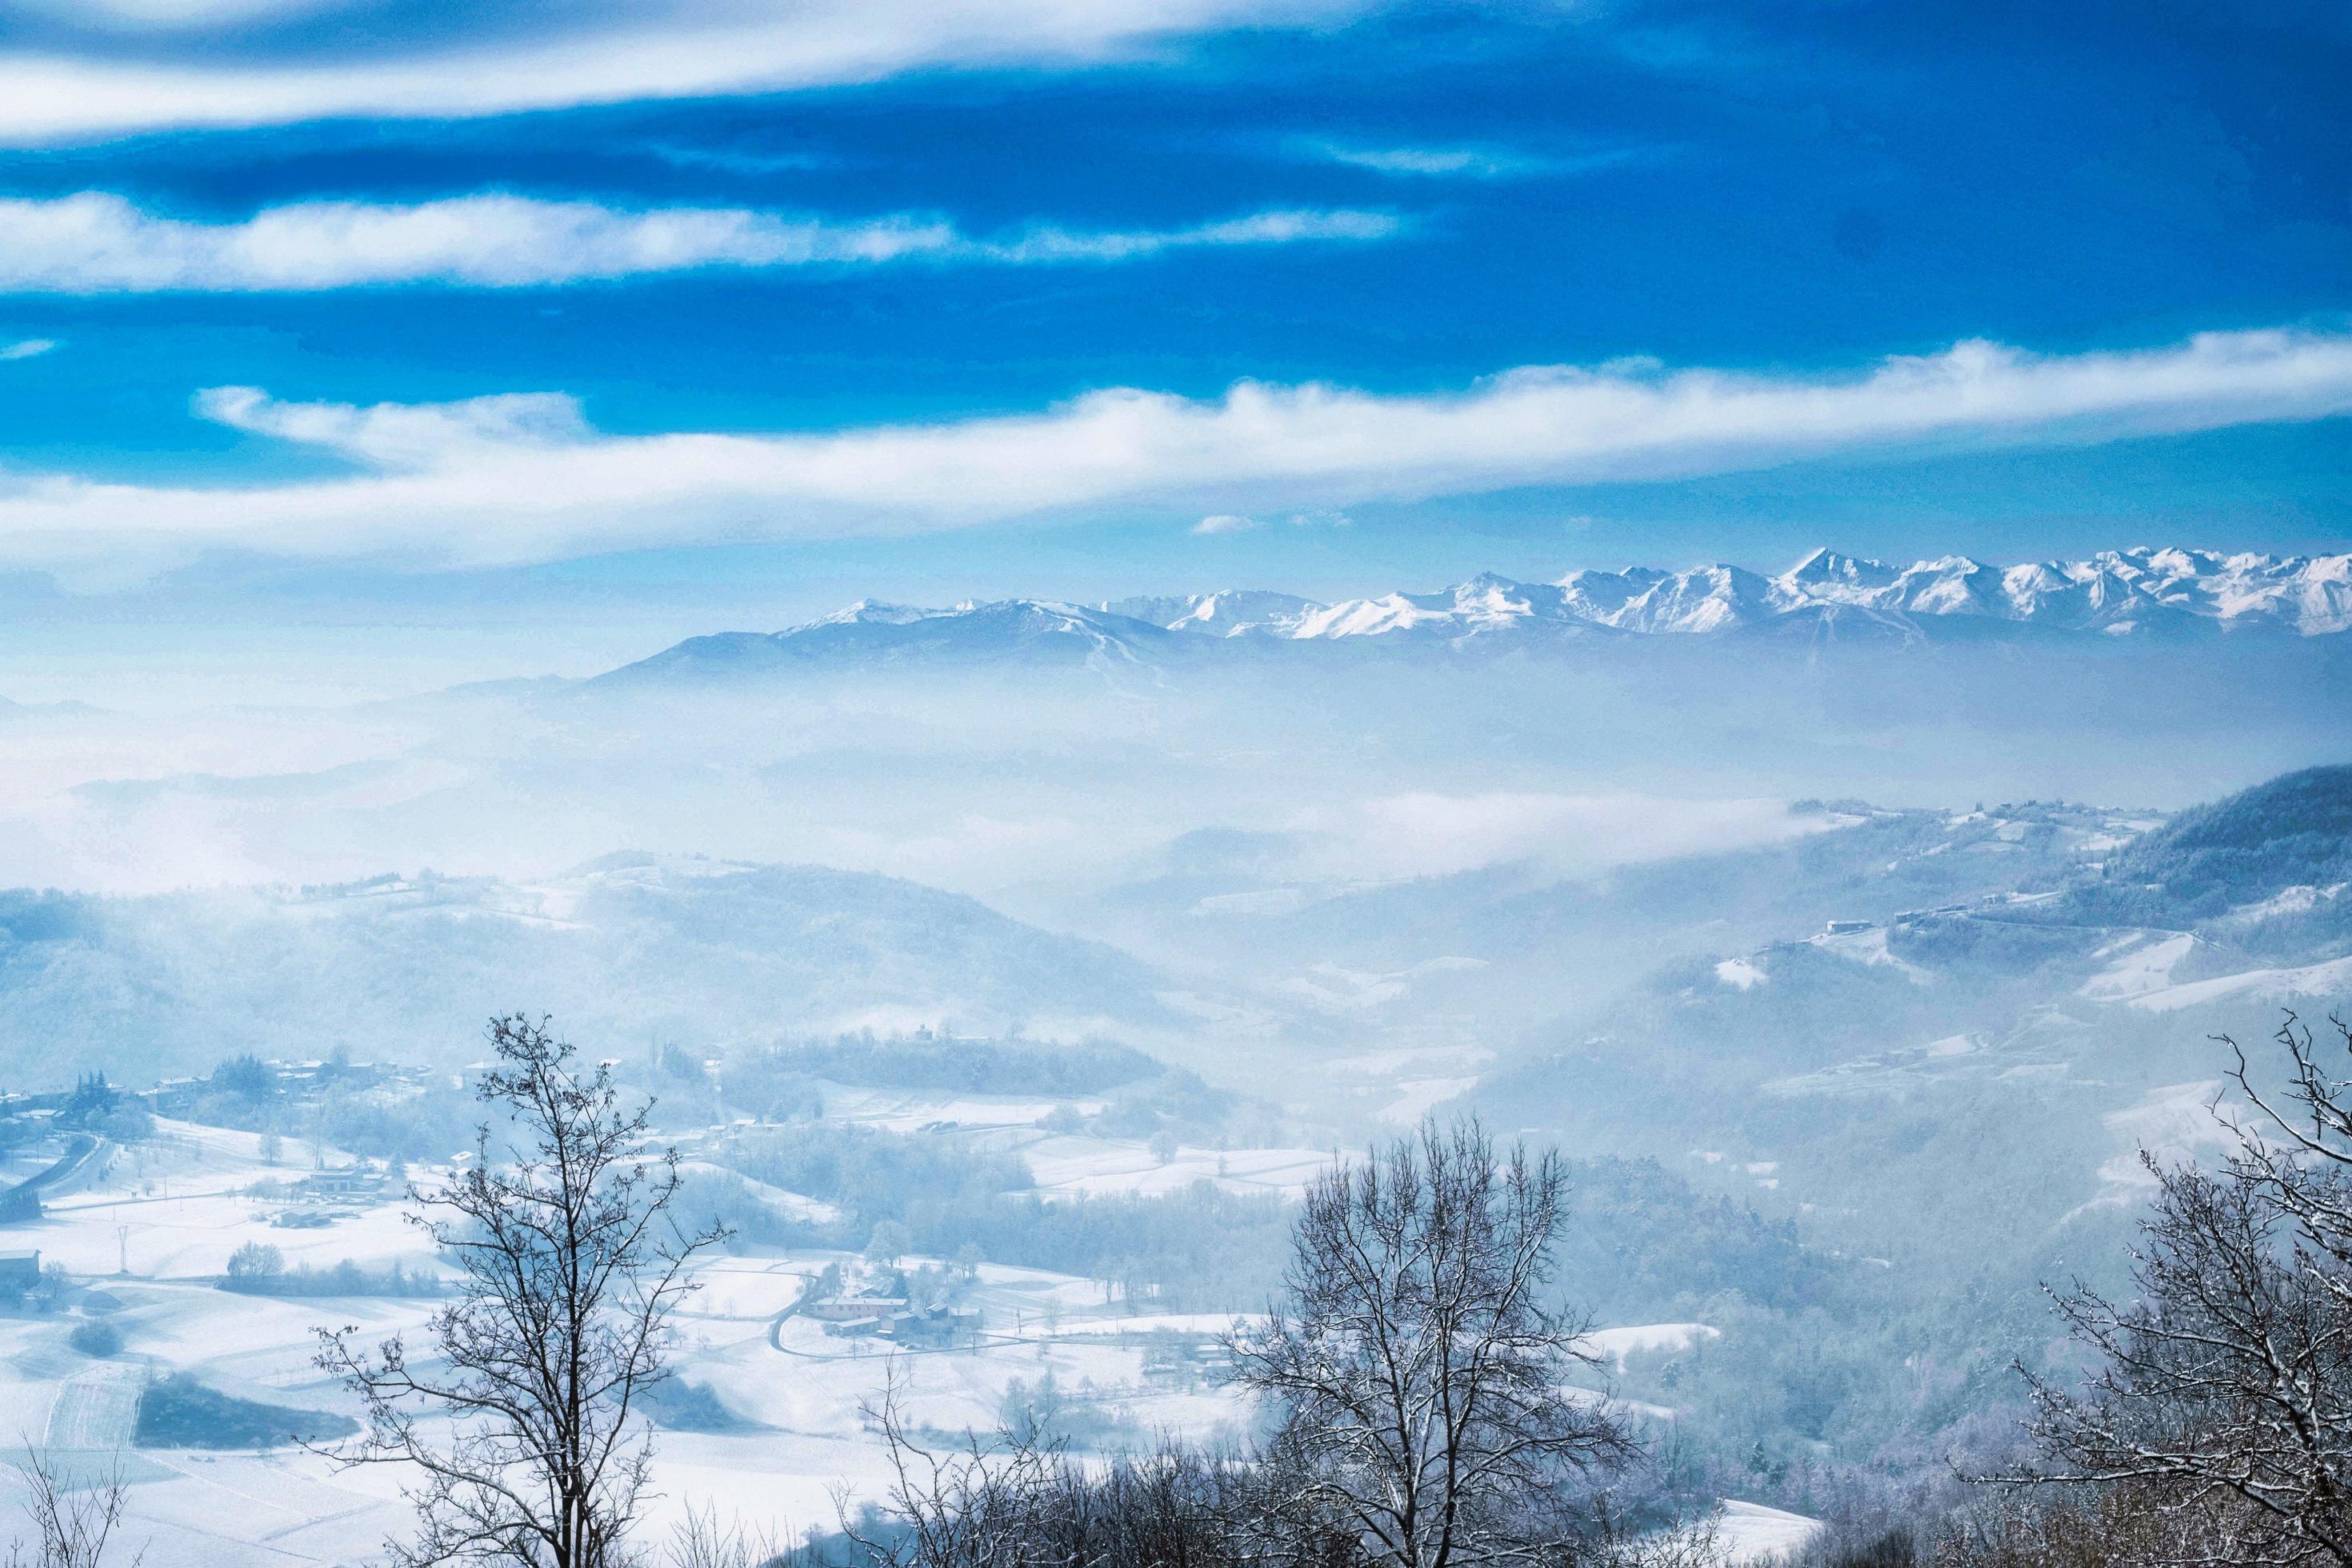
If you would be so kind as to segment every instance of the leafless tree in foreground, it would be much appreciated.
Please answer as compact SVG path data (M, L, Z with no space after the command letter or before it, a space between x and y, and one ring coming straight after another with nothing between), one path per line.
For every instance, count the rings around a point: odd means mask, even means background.
M714 1507L689 1511L676 1530L666 1555L666 1568L767 1568L790 1563L795 1554L759 1527L722 1520Z
M1291 1504L1297 1493L1265 1460L1164 1441L1147 1451L1084 1461L1034 1432L1009 1430L942 1449L926 1448L907 1427L901 1406L902 1385L894 1372L879 1402L863 1412L881 1437L892 1476L881 1508L856 1512L841 1499L841 1525L857 1568L1365 1568L1355 1531Z
M1463 1568L1559 1560L1574 1533L1567 1490L1583 1474L1633 1456L1634 1442L1598 1400L1575 1400L1562 1386L1568 1373L1598 1362L1580 1342L1588 1325L1556 1315L1545 1300L1554 1279L1549 1250L1564 1217L1566 1177L1556 1154L1532 1159L1517 1146L1499 1165L1492 1141L1474 1120L1441 1128L1433 1119L1410 1136L1318 1177L1307 1193L1286 1278L1291 1301L1232 1344L1241 1384L1274 1403L1283 1418L1269 1460L1297 1476L1301 1499L1360 1532L1370 1559L1397 1568Z
M137 1568L143 1560L143 1547L125 1558L119 1552L110 1560L107 1554L109 1543L123 1520L128 1490L119 1465L88 1485L77 1488L60 1474L49 1454L32 1448L27 1442L23 1459L12 1462L28 1495L24 1509L34 1528L36 1542L29 1558L21 1544L11 1545L6 1568L102 1568L109 1563Z
M2144 1159L2159 1185L2133 1261L2137 1300L2117 1303L2079 1284L2055 1300L2073 1336L2099 1359L2087 1387L2078 1394L2028 1373L2036 1412L2031 1427L2051 1463L2000 1478L2022 1484L2090 1486L2137 1499L2164 1521L2154 1553L2127 1560L2169 1564L2352 1564L2352 1082L2321 1063L2309 1032L2290 1013L2276 1037L2286 1056L2287 1089L2279 1096L2258 1089L2241 1050L2232 1075L2254 1115L2239 1124L2231 1157L2210 1172ZM2330 1020L2352 1065L2352 1028Z
M481 1080L479 1099L510 1126L499 1137L486 1121L470 1164L438 1190L410 1193L419 1210L409 1216L461 1270L457 1298L433 1316L431 1355L415 1362L398 1335L367 1351L354 1328L321 1331L320 1367L340 1376L365 1405L365 1430L336 1456L346 1463L407 1462L425 1477L408 1494L419 1515L416 1539L389 1548L403 1566L495 1562L537 1568L618 1568L628 1560L623 1543L646 1482L652 1448L642 1417L632 1419L635 1399L665 1376L663 1336L669 1313L689 1289L685 1264L719 1234L681 1235L667 1213L680 1185L676 1152L647 1158L646 1110L625 1110L605 1066L584 1077L574 1068L575 1048L520 1015L492 1020L488 1036L501 1065Z

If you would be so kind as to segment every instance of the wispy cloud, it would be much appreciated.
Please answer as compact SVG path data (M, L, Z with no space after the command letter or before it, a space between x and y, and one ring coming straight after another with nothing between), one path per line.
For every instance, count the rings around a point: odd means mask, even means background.
M1255 531L1267 525L1267 520L1244 514L1219 513L1202 518L1189 531L1198 535L1214 535ZM1352 520L1343 513L1327 510L1297 511L1280 521L1292 528L1351 527Z
M1496 181L1586 173L1631 162L1642 154L1635 149L1613 149L1564 156L1535 153L1493 146L1382 145L1311 139L1292 142L1292 150L1302 158L1341 164L1394 177Z
M278 16L296 16L350 5L352 0L15 0L18 9L68 16L80 24L121 31L190 33Z
M0 560L94 576L148 569L221 547L314 558L366 555L425 563L522 562L658 545L902 533L1073 514L1243 516L1530 485L1640 480L1745 469L1810 458L1954 444L2044 445L2352 413L2352 332L2273 330L2208 334L2136 352L2042 356L1978 341L1834 376L1789 376L1620 365L1523 368L1443 395L1388 396L1326 385L1239 384L1209 401L1132 389L1102 390L1034 415L773 435L601 435L571 399L551 394L433 405L290 404L235 388L205 394L198 411L236 427L337 453L354 466L347 478L205 489L107 483L60 473L0 474Z
M992 0L803 0L788 7L740 0L645 0L626 5L525 6L481 2L448 10L429 47L402 51L316 44L279 62L257 64L199 47L161 57L151 47L125 56L0 52L0 144L26 145L173 129L262 126L331 118L450 119L596 104L775 91L876 80L911 70L1013 66L1070 68L1135 57L1160 43L1240 26L1274 26L1323 23L1365 8L1361 0L1082 0L1010 5ZM183 24L231 23L256 13L302 8L259 0L241 5L115 0L112 10L126 20L145 14Z
M1505 863L1531 861L1575 875L1657 858L1774 842L1815 830L1819 820L1792 816L1783 802L1762 799L1703 799L1675 801L1625 794L1587 795L1496 792L1465 795L1411 794L1375 798L1353 806L1309 812L1302 825L1320 833L1304 869L1327 875L1412 877L1453 874Z
M32 338L16 341L0 346L0 362L13 362L37 357L51 352L59 345L56 340L42 338Z
M1375 240L1398 233L1403 221L1391 214L1348 209L1272 211L1176 229L1090 230L1040 224L1004 235L971 237L943 219L905 215L846 221L755 210L682 207L629 210L488 194L416 204L305 203L266 209L241 222L201 223L152 215L110 193L86 193L50 200L0 200L0 292L47 293L292 291L411 283L499 288L554 285L709 268L773 268L860 266L917 261L1017 266L1129 261L1175 250Z

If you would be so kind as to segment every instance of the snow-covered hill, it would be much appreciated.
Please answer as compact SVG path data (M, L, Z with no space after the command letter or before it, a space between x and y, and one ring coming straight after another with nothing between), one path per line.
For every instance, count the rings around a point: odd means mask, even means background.
M1168 982L1151 967L1103 944L1044 931L971 900L903 879L823 868L624 852L532 882L422 873L327 886L212 889L124 900L18 889L0 890L0 1068L12 1083L58 1059L88 1063L126 1079L202 1068L241 1050L299 1058L324 1035L377 1060L445 1061L477 1049L482 1018L520 1006L553 1012L583 1037L641 1042L651 1030L698 1047L787 1032L943 1030L1059 1040L1106 1031L1145 1041L1188 1026L1161 998Z

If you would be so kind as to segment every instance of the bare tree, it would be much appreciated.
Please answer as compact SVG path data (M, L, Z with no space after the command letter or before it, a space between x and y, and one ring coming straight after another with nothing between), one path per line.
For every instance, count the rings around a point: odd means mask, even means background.
M2238 1047L2233 1076L2255 1117L2229 1123L2237 1138L2231 1156L2212 1171L2143 1158L2158 1188L2134 1256L2135 1299L2118 1302L2079 1283L2054 1300L2074 1339L2097 1357L2086 1387L2076 1393L2028 1373L2035 1409L2031 1429L2051 1462L2000 1478L2021 1484L2087 1486L2123 1490L2164 1521L2156 1563L2352 1564L2352 1085L2319 1062L2311 1034L2290 1014L2276 1037L2288 1058L2288 1086L2283 1097L2259 1090ZM2331 1019L2348 1053L2352 1030Z
M770 1568L787 1562L793 1554L769 1532L739 1521L723 1521L713 1507L699 1510L690 1510L677 1529L667 1552L667 1568Z
M1011 1434L995 1453L974 1436L945 1454L926 1448L907 1431L902 1407L903 1382L896 1363L887 1371L880 1402L861 1406L861 1414L881 1438L891 1472L887 1511L879 1521L853 1517L845 1492L836 1498L843 1529L866 1568L1025 1568L1041 1562L1051 1479L1061 1453L1058 1444Z
M1557 1556L1571 1531L1563 1507L1567 1485L1587 1471L1631 1457L1635 1444L1599 1400L1577 1400L1562 1385L1570 1372L1598 1361L1580 1342L1588 1324L1559 1315L1546 1300L1555 1274L1549 1250L1563 1219L1567 1180L1556 1154L1532 1159L1518 1146L1498 1165L1492 1141L1475 1120L1443 1128L1430 1120L1413 1135L1320 1176L1307 1192L1286 1279L1292 1302L1231 1342L1241 1381L1283 1413L1271 1458L1294 1468L1305 1497L1360 1531L1371 1560L1402 1568L1472 1568Z
M26 1557L22 1544L12 1544L6 1568L104 1568L110 1542L121 1523L127 1504L127 1488L118 1465L90 1485L76 1489L60 1474L48 1454L26 1447L25 1458L13 1464L28 1493L26 1510L35 1531L34 1554ZM125 1559L118 1552L112 1562L137 1568L143 1559L143 1547Z
M882 1507L854 1510L845 1493L838 1498L841 1523L856 1568L1366 1568L1356 1533L1311 1509L1294 1506L1299 1494L1281 1469L1265 1458L1209 1451L1164 1439L1152 1449L1089 1461L1072 1456L1058 1440L1011 1427L943 1449L925 1448L908 1429L902 1408L903 1382L894 1369L880 1402L863 1412L881 1438L892 1477Z
M348 1464L394 1462L415 1466L425 1479L407 1493L419 1516L417 1538L389 1547L403 1566L489 1561L541 1568L617 1568L646 1482L652 1447L635 1401L665 1376L664 1326L689 1284L685 1265L720 1233L681 1234L668 1212L680 1185L676 1152L646 1155L646 1110L625 1110L606 1067L580 1075L573 1047L520 1015L491 1021L489 1037L501 1065L480 1082L479 1099L509 1124L498 1137L486 1121L471 1163L436 1191L411 1191L411 1217L461 1270L457 1298L431 1319L432 1354L415 1362L398 1335L367 1351L352 1328L322 1331L319 1365L341 1377L366 1405L365 1430L336 1457Z

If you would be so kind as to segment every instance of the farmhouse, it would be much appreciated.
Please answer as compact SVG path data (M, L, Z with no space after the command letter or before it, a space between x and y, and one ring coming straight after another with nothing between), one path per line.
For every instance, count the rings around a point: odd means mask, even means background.
M37 1249L0 1252L0 1297L27 1294L38 1286L40 1279L40 1256Z

